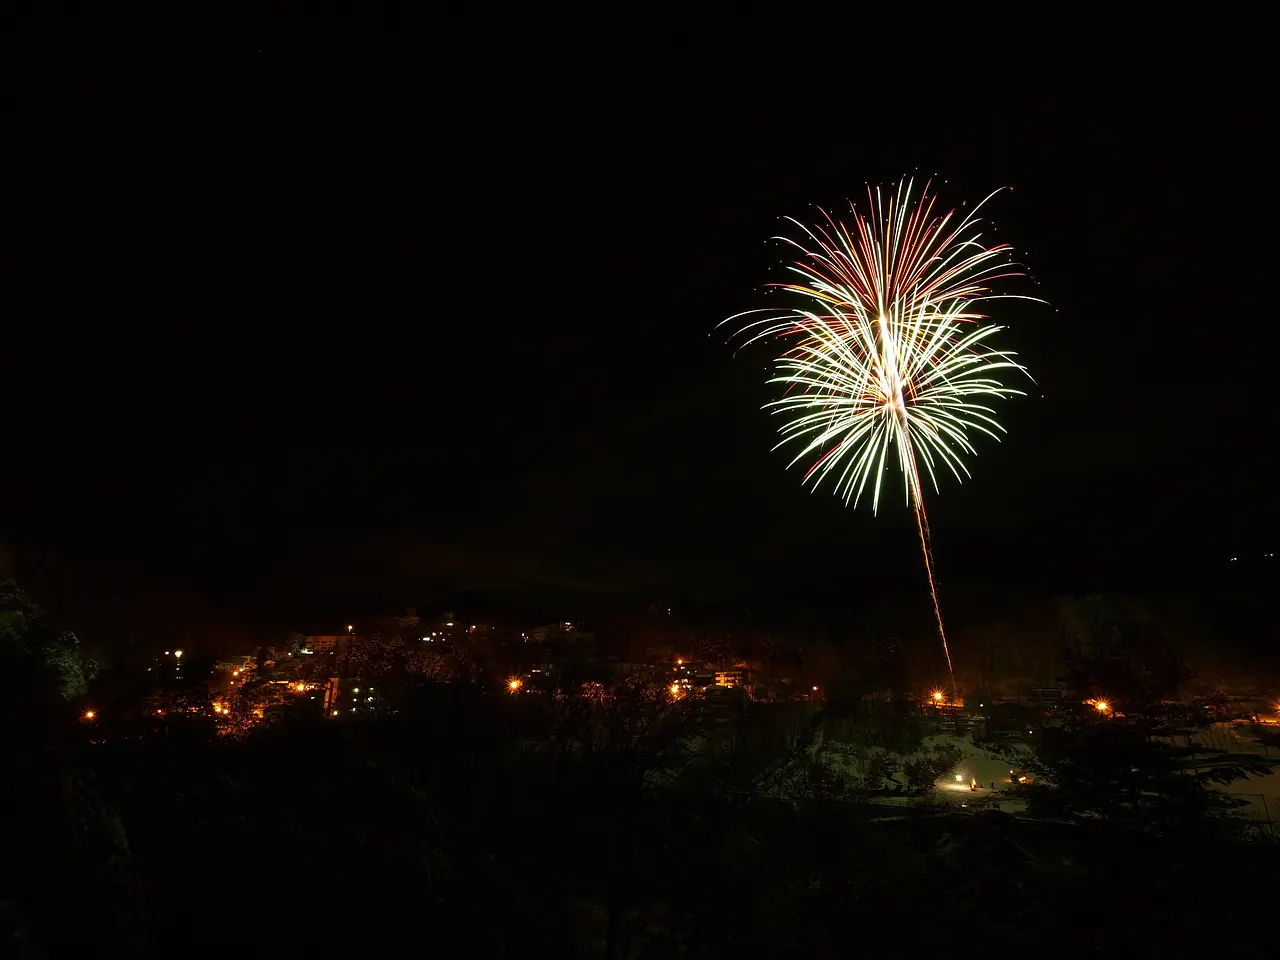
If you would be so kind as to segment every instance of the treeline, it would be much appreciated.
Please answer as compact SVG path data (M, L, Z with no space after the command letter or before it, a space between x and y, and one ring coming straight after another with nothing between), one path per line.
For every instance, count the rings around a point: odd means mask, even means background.
M407 944L451 957L813 957L847 952L852 935L912 952L955 949L956 937L1045 953L1214 949L1234 957L1270 956L1270 944L1246 922L1269 901L1270 889L1214 879L1249 876L1273 862L1275 850L1231 819L1209 782L1250 772L1170 737L1216 719L1212 714L1167 715L1145 677L1110 659L1078 664L1082 687L1104 665L1118 701L1109 717L1084 706L1036 756L1039 781L1027 797L1040 821L865 803L867 784L833 783L808 758L824 736L898 756L915 749L925 731L906 708L851 699L785 707L663 697L643 682L619 682L590 696L506 696L480 683L428 683L415 687L396 716L363 723L282 723L237 741L198 736L91 744L64 733L40 745L23 772L32 797L24 819L4 825L18 874L4 891L6 932L33 957L91 945L120 956L167 956L193 948L390 950ZM936 766L903 772L911 792L922 793L953 759L936 755Z
M6 699L3 731L16 785L3 829L4 886L0 896L0 931L16 956L53 956L89 946L119 956L167 956L199 950L420 949L466 957L810 957L846 954L855 945L914 954L975 946L1061 955L1211 951L1233 957L1273 956L1271 936L1260 928L1273 894L1263 882L1276 855L1268 832L1237 819L1230 799L1214 788L1265 771L1262 760L1205 749L1194 734L1229 715L1221 701L1173 707L1164 697L1179 661L1151 634L1086 605L1079 637L1063 644L1061 682L1077 695L1063 723L1046 732L1030 760L1035 782L1019 789L1034 820L916 806L955 757L923 745L927 730L902 697L867 699L872 690L903 691L910 679L891 640L841 651L842 681L822 703L779 705L669 697L643 677L594 686L575 695L516 696L472 676L408 670L401 650L368 666L399 682L396 715L362 723L282 722L236 741L199 732L95 744L77 717L95 666L67 621L12 583L0 597L0 652L15 694ZM838 743L856 777L832 777L820 754ZM1107 712L1080 701L1099 690L1109 696ZM898 792L904 805L870 803L888 791Z

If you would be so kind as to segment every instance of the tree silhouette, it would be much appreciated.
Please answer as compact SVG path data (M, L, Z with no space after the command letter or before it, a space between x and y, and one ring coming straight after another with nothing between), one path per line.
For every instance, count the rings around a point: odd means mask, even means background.
M1123 659L1108 656L1070 657L1067 684L1073 691L1115 690L1106 698L1072 702L1057 725L1045 727L1032 759L1025 763L1034 780L1023 788L1032 815L1092 819L1158 833L1198 831L1228 824L1221 816L1245 802L1216 788L1271 771L1271 762L1255 754L1223 752L1207 744L1204 734L1215 722L1228 718L1221 710L1203 701L1186 704L1160 700L1156 693L1162 685L1156 673Z

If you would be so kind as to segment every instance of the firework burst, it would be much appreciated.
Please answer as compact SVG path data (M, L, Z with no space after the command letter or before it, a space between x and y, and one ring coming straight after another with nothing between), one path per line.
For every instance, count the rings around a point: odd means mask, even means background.
M936 492L940 473L950 472L958 481L970 475L964 459L977 453L972 437L979 433L997 440L1004 431L991 404L1023 393L1002 382L1006 374L1027 372L1012 354L991 344L1004 327L985 323L984 303L1013 296L996 292L999 281L1022 273L1009 259L1009 245L984 245L977 215L986 200L963 218L954 211L936 215L927 184L916 202L908 180L887 196L869 188L866 214L852 205L847 223L822 212L826 222L810 228L792 219L805 239L778 238L799 252L790 268L794 282L770 285L798 296L797 309L747 311L724 322L745 321L741 332L748 343L772 338L790 346L776 361L775 382L784 392L767 407L783 417L780 445L797 450L791 463L808 462L804 481L816 488L828 483L855 507L869 492L873 511L878 512L885 477L896 464L906 499L915 512L944 650L951 666L937 595L922 488L922 471Z

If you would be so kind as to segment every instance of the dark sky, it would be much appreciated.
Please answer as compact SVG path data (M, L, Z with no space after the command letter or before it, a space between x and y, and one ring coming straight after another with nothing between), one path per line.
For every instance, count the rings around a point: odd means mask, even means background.
M1262 172L1268 113L1261 51L1220 43L1207 23L1167 21L1157 34L1118 36L1092 25L982 25L964 45L949 26L909 40L804 19L798 11L721 21L441 20L428 40L388 39L298 22L245 25L215 38L45 24L15 38L10 77L18 108L10 185L17 211L5 369L10 535L47 540L104 572L246 618L327 616L345 610L480 594L828 599L920 585L911 518L892 501L879 517L803 491L772 446L762 354L733 354L711 330L726 315L761 304L760 285L779 278L778 217L838 207L871 183L936 172L944 201L957 205L1012 184L989 208L1002 237L1018 247L1051 307L1018 306L1000 314L1039 385L1007 410L1007 443L982 445L969 484L948 484L930 509L942 579L958 592L975 583L994 596L1020 582L1055 590L1160 571L1219 569L1229 556L1273 549L1270 350L1270 175Z

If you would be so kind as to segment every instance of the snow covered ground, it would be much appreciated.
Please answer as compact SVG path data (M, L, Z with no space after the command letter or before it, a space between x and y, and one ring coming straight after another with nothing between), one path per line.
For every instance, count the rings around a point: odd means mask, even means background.
M950 744L960 748L963 758L956 770L940 779L935 787L942 796L960 803L997 808L1007 812L1020 812L1026 807L1023 801L1001 795L1009 786L1009 764L988 754L974 745L967 736L940 735L926 740L928 746ZM1214 788L1237 796L1246 803L1239 811L1250 818L1280 822L1280 768L1273 768L1270 774ZM1233 753L1250 753L1280 761L1280 750L1265 747L1250 738L1249 726L1223 723L1210 728L1201 740L1205 746ZM1030 754L1030 747L1017 745L1018 752ZM979 790L971 790L971 777L979 782Z
M1215 788L1237 796L1246 802L1246 806L1240 808L1241 813L1252 818L1280 822L1280 769L1274 766L1268 775L1235 782L1229 785ZM1252 738L1252 728L1246 724L1219 723L1210 728L1198 741L1211 748L1233 753L1249 753L1280 762L1280 749L1264 746Z
M976 805L989 809L993 808L1012 813L1022 812L1025 808L1024 800L1009 797L1006 792L1010 786L1010 765L974 745L969 736L954 736L945 734L925 739L926 745L953 745L961 750L962 759L956 770L937 781L936 789L943 798L968 805ZM1017 744L1015 750L1030 755L1030 749ZM972 779L978 780L978 790L971 789Z

